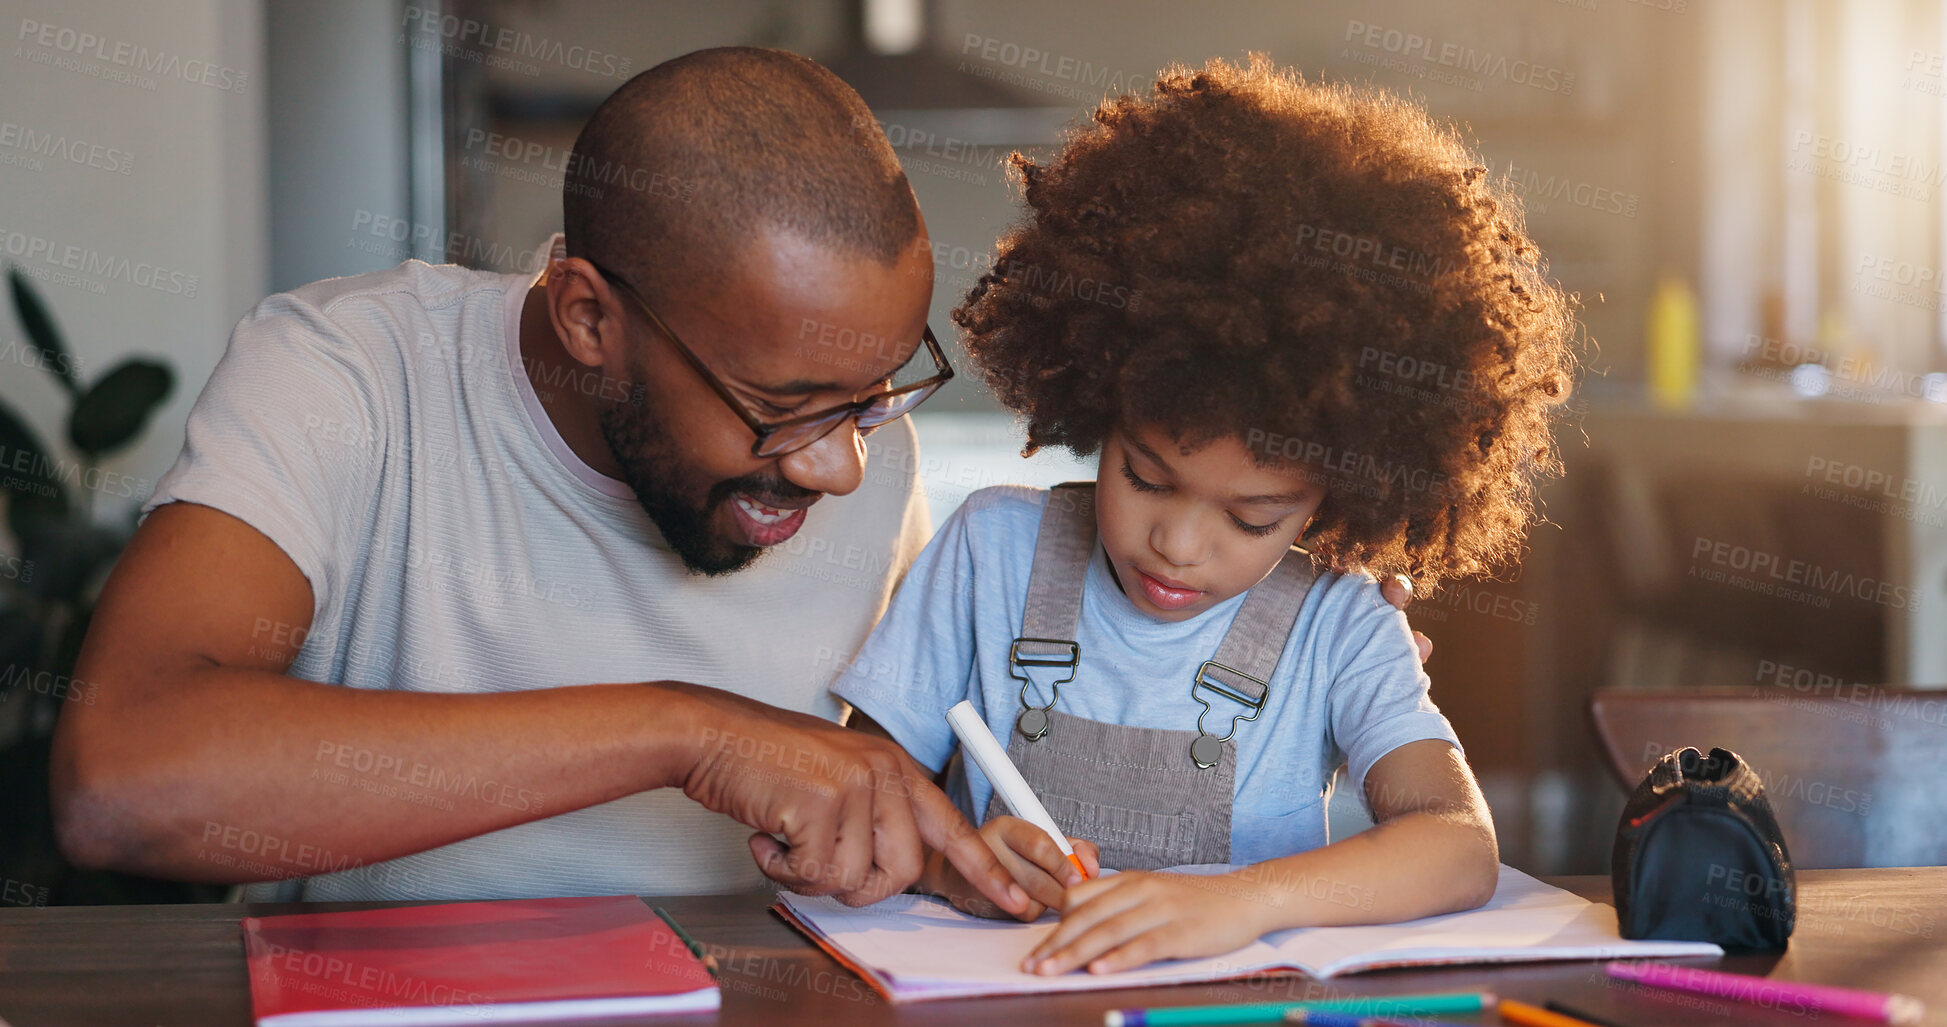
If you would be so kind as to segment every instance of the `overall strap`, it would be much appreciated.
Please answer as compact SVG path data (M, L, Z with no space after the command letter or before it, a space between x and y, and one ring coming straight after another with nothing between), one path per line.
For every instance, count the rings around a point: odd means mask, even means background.
M1316 570L1310 554L1294 548L1249 592L1213 658L1200 667L1192 690L1206 687L1231 700L1252 708L1251 715L1242 719L1254 719L1268 695L1268 682L1287 643L1305 597L1316 579Z
M1014 655L1028 665L1052 657L1061 657L1058 663L1067 664L1075 657L1077 631L1089 561L1095 541L1094 488L1093 482L1070 482L1051 488L1039 525L1020 638L1016 640Z

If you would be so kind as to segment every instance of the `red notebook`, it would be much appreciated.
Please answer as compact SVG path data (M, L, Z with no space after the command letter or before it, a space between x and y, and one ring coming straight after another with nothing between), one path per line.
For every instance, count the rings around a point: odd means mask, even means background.
M262 1027L511 1023L716 1009L721 999L715 981L681 938L636 896L613 896L456 903L350 912L243 918L242 922L256 1023Z

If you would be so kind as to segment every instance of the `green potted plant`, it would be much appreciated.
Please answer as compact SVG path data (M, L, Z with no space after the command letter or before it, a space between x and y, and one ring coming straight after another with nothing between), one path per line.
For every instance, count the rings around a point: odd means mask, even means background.
M103 471L101 460L133 444L174 387L171 368L154 360L131 357L90 383L27 274L10 266L8 276L13 308L25 341L9 348L7 364L42 369L69 400L65 451L49 447L18 412L0 400L0 492L11 549L0 545L0 714L0 787L9 798L0 817L0 874L18 883L15 902L70 903L181 901L216 897L213 889L115 874L83 873L65 864L53 839L46 764L54 725L64 705L99 700L91 685L73 681L73 668L102 582L134 530L134 513L105 522L95 514L105 494L127 499L131 478Z

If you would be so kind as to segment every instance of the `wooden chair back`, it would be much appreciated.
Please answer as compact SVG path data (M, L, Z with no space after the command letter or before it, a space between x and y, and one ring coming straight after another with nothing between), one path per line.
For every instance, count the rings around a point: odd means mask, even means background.
M1776 686L1663 690L1598 690L1590 701L1590 714L1608 766L1625 790L1633 790L1661 755L1688 745L1707 752L1715 745L1736 752L1761 775L1795 866L1806 868L1947 865L1947 691L1845 684L1800 691Z

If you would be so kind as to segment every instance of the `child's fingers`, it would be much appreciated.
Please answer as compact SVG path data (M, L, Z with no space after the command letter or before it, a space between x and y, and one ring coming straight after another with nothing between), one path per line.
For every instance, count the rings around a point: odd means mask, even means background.
M1064 896L1064 908L1076 907L1092 901L1109 891L1133 886L1142 879L1144 872L1138 871L1105 876L1099 874L1077 885L1070 887Z
M1090 879L1099 878L1101 874L1101 867L1098 848L1095 843L1082 839L1071 837L1069 840L1077 855L1082 861Z
M981 834L970 825L944 794L928 782L914 781L912 799L915 818L922 840L942 854L971 886L1003 910L1016 915L1025 912L1032 900L1012 878Z
M1004 822L1001 834L1006 846L1031 862L1055 882L1058 888L1081 883L1080 877L1053 838L1030 822L1016 818L1009 818Z
M1069 889L1064 898L1061 923L1031 951L1026 962L1028 966L1049 956L1096 925L1124 911L1141 905L1148 889L1141 887L1143 875L1125 873L1109 877L1098 878Z
M1169 942L1165 928L1153 927L1139 933L1133 938L1088 961L1087 968L1090 973L1114 973L1140 967L1170 955Z
M1071 935L1048 954L1026 968L1028 972L1044 975L1060 975L1093 962L1105 954L1169 922L1169 914L1152 904L1138 903L1091 922L1089 926ZM1061 927L1068 927L1069 916L1065 914ZM1094 966L1090 965L1091 972L1106 972Z
M1039 917L1042 908L1061 908L1065 884L1049 874L1045 869L1003 843L996 848L997 857L1037 907L1018 915L1021 920L1030 921ZM1075 875L1072 866L1067 865L1064 856L1063 865L1071 876Z

